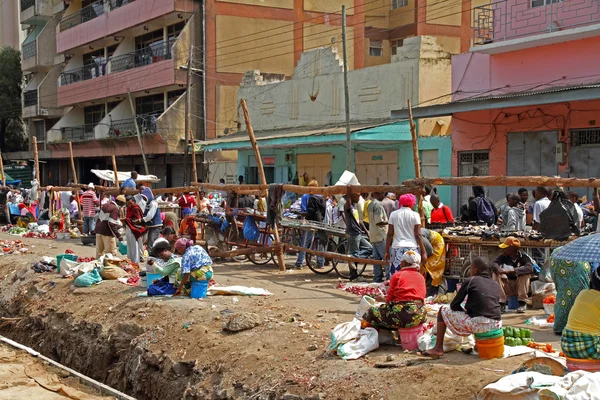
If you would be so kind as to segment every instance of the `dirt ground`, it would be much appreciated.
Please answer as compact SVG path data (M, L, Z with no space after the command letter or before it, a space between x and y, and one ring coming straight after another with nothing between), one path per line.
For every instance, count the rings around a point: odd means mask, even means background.
M145 289L127 286L116 281L107 281L90 288L73 288L71 280L61 278L54 273L35 274L30 267L44 255L54 256L69 248L82 257L95 256L95 249L73 241L63 242L41 239L23 239L30 251L25 255L8 255L0 257L0 316L23 317L21 322L0 326L0 333L29 346L66 365L140 399L206 399L211 398L286 399L385 399L404 398L408 392L413 399L463 399L472 397L483 387L516 369L528 356L486 361L458 352L447 353L441 360L427 360L415 366L386 369L374 368L375 363L383 363L392 355L394 364L409 359L419 359L419 355L404 352L397 346L383 346L359 360L345 361L336 356L324 357L331 329L339 323L352 320L360 298L335 288L339 280L334 272L327 276L316 275L309 270L281 272L274 265L258 266L248 263L214 263L215 280L222 285L240 285L265 288L274 295L266 297L212 296L202 300L135 297ZM222 322L230 313L255 312L263 322L255 328L233 334L222 331ZM523 315L506 314L504 325L521 326L529 316L544 314L541 309ZM558 339L550 330L533 328L533 335L538 342L551 342L557 347ZM0 232L0 239L15 238Z

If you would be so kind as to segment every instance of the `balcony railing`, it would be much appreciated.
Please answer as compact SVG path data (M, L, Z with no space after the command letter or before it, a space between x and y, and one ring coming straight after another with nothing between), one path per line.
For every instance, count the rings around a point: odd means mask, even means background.
M35 89L33 90L25 91L24 94L24 107L34 106L38 104L38 91L39 90Z
M85 124L85 125L70 127L65 127L61 128L62 138L63 141L80 141L91 140L95 139L94 128L97 124Z
M37 42L38 41L35 40L23 45L22 48L23 60L33 57L37 55Z
M108 12L133 2L134 0L99 0L75 12L64 17L60 22L59 28L61 32L96 18L102 15L106 12Z
M31 7L35 5L35 1L37 0L22 0L20 1L21 7L21 12L22 12Z
M61 73L61 86L65 86L74 83L91 79L101 76L106 75L106 62L96 62L86 65L83 67L67 71Z
M109 136L115 138L120 138L133 136L137 135L134 118L126 119L111 121L109 132ZM141 135L156 133L157 129L157 119L161 113L156 114L137 115L136 119L140 130Z
M148 65L172 58L172 47L175 43L175 39L171 39L170 41L152 44L144 48L131 53L126 54L113 57L110 59L111 69L111 73L115 72L119 72Z
M474 45L480 45L539 34L561 31L571 28L600 23L600 2L596 0L503 0L495 1L488 5L473 8L473 18L474 24L473 33Z

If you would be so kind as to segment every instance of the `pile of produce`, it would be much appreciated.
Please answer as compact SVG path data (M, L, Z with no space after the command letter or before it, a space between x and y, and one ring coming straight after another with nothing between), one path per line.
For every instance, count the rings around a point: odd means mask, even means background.
M19 240L13 240L15 241L7 240L0 240L0 247L2 251L0 254L16 254L27 253L28 250L23 243Z
M437 304L446 304L451 303L456 295L456 292L449 292L451 293L443 294L439 294L434 297L431 302Z
M530 342L534 342L534 340L531 336L531 332L529 329L521 328L516 328L508 326L509 327L503 327L504 339L505 345L510 346L527 346Z
M363 296L369 296L373 297L381 295L384 295L383 291L379 287L363 285L359 284L347 284L341 281L338 284L337 288L356 295Z

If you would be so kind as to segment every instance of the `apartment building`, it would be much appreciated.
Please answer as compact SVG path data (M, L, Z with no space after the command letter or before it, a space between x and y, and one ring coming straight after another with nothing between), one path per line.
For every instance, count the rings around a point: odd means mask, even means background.
M596 67L599 56L595 50L600 46L600 4L594 0L495 0L490 4L475 8L477 18L473 32L473 46L468 52L452 57L452 83L453 101L447 104L413 109L416 118L431 118L452 115L452 175L457 176L484 175L508 175L513 176L532 175L573 177L582 178L600 176L600 169L596 161L600 156L600 75ZM491 187L491 198L500 199L519 188ZM464 204L468 199L470 188L465 188L458 191L456 205ZM583 195L591 195L591 189L576 189ZM392 114L399 118L406 117L406 110Z
M68 2L56 0L21 0L21 24L27 27L28 35L22 46L23 59L22 68L27 77L23 100L24 116L31 136L37 136L41 159L46 163L47 173L42 173L42 183L65 184L71 177L68 163L70 155L69 146L71 141L79 180L84 182L93 180L90 169L112 169L111 156L116 155L119 170L135 170L145 172L141 155L141 147L149 160L149 173L160 177L162 186L178 186L183 184L183 160L187 73L185 69L191 46L201 45L201 28L200 1L183 0L75 0ZM195 136L202 126L197 107L201 102L199 79L191 73L190 82L192 99L189 122L190 135ZM137 136L136 124L140 132L141 144Z
M8 46L16 49L20 49L20 45L23 39L23 35L18 22L19 7L17 1L5 1L0 3L0 47Z

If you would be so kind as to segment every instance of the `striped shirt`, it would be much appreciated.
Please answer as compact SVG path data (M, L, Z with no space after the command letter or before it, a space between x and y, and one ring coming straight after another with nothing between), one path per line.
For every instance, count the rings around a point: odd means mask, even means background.
M98 201L95 191L86 191L81 197L81 201L83 209L83 217L95 217L96 213L96 204Z

